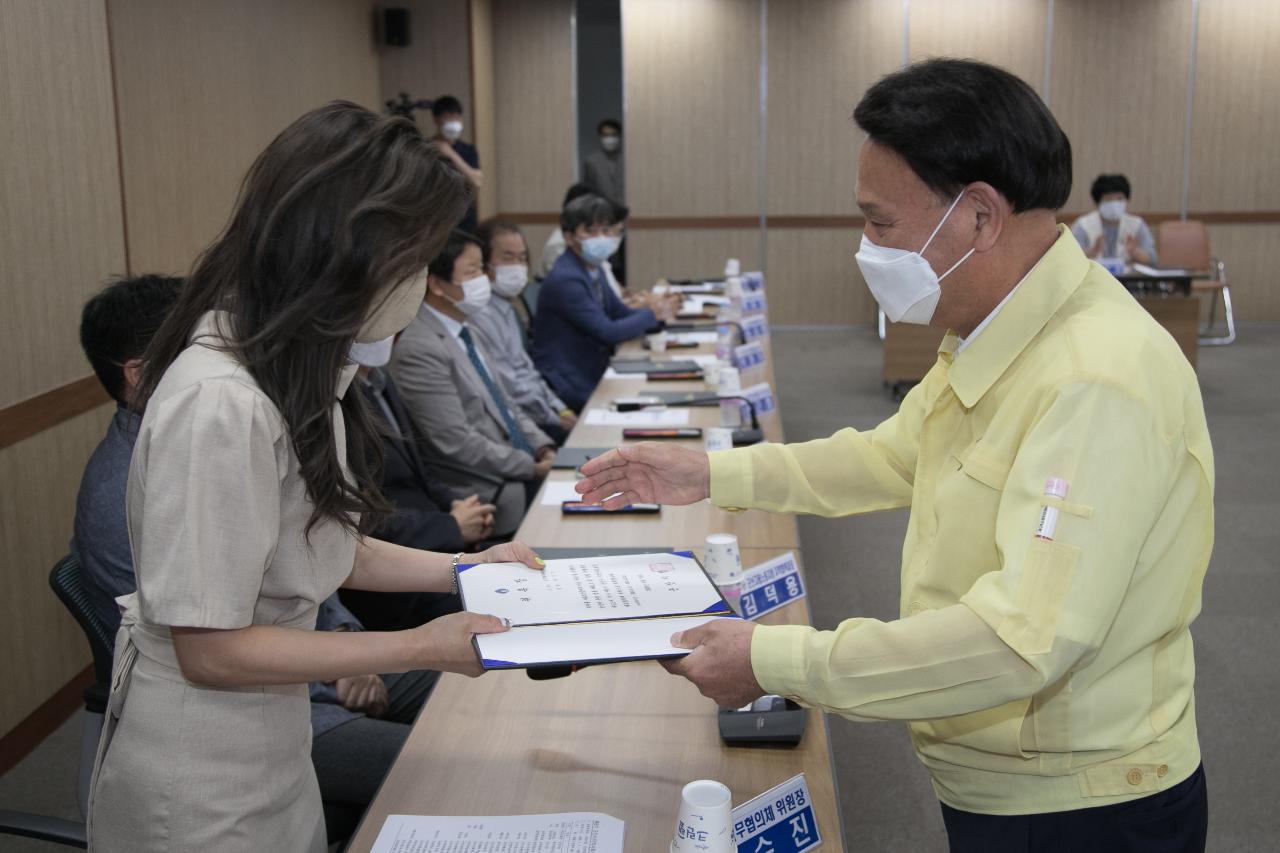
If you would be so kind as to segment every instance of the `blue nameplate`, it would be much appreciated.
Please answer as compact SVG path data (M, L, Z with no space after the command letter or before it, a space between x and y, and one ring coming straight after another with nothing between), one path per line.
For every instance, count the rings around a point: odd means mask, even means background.
M734 809L732 813L734 837L738 853L802 853L818 848L821 841L809 791L803 773Z

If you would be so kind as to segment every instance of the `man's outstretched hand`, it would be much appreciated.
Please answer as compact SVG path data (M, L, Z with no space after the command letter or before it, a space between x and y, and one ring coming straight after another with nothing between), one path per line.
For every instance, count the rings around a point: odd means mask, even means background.
M635 503L654 503L672 505L688 505L709 497L710 489L709 459L705 452L657 442L643 442L638 444L619 447L589 461L580 468L585 477L574 485L584 502L603 505L607 509L616 509Z

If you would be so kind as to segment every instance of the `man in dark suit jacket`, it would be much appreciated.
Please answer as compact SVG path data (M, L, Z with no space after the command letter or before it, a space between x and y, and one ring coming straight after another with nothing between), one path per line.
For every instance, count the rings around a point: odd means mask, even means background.
M354 344L351 358L361 364L356 382L371 410L384 426L384 462L380 487L396 511L376 528L377 537L403 546L446 553L472 550L490 537L493 529L494 507L474 494L460 500L428 473L417 448L421 440L391 378L380 366L390 356L391 340L373 345ZM339 595L343 602L371 630L398 630L419 625L437 616L461 610L458 596L435 593L384 593L342 589Z
M639 336L671 316L672 303L646 292L643 307L630 308L622 302L602 278L601 266L618 247L626 210L599 195L587 194L570 201L561 212L561 226L567 247L542 283L533 328L533 361L559 397L576 412L580 412L607 368L617 344Z

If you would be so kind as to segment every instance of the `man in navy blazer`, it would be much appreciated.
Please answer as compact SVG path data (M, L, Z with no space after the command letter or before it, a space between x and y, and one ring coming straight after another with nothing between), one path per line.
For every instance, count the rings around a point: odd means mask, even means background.
M659 296L646 292L642 306L629 309L606 284L600 267L619 247L626 209L598 195L588 193L569 202L561 213L561 225L567 248L542 283L533 324L533 353L535 364L557 394L574 412L580 412L607 368L617 344L639 336L673 315L673 304Z

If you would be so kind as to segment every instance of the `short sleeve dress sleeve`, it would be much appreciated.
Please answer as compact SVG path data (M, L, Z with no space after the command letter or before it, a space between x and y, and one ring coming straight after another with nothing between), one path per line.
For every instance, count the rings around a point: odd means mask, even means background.
M263 579L279 541L282 471L276 446L285 439L281 419L261 393L234 380L198 382L148 407L131 467L127 500L131 538L136 568L141 619L152 625L229 629L252 625Z

